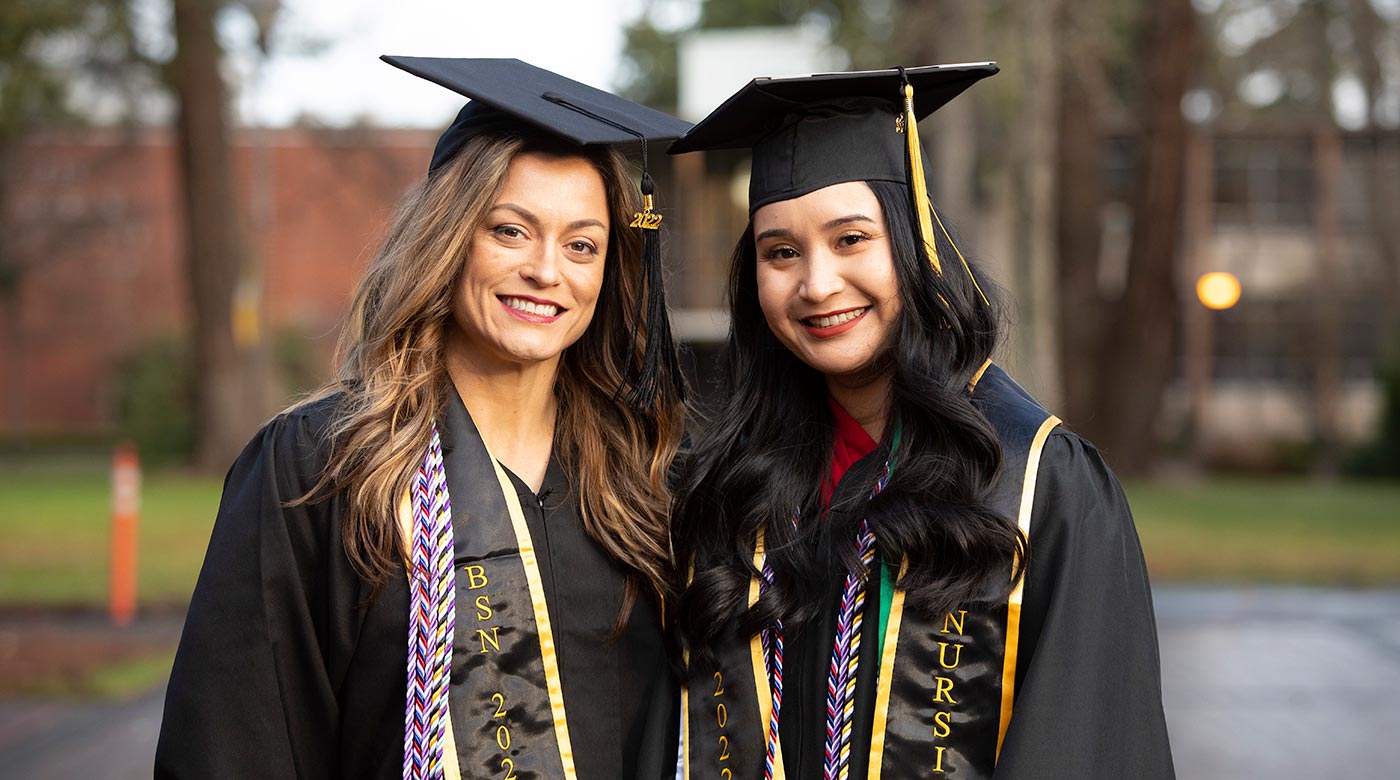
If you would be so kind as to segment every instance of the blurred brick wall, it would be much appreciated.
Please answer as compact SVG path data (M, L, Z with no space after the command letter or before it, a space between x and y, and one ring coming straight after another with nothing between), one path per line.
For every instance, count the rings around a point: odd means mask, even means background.
M135 350L157 337L179 338L188 329L189 317L184 269L180 186L172 135L162 131L55 133L29 139L3 172L8 200L0 224L5 267L20 269L13 295L0 297L0 434L80 434L100 432L110 427L114 369ZM243 130L235 151L250 245L263 258L268 333L305 333L307 349L325 374L354 282L370 257L402 192L421 178L436 134L414 130Z

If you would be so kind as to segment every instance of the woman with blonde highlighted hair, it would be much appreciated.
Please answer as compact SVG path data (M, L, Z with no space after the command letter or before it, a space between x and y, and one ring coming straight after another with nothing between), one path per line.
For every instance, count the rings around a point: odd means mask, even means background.
M665 315L645 141L678 137L686 123L515 60L387 58L390 63L472 98L440 140L426 180L407 197L355 295L338 376L316 395L281 414L258 433L232 467L172 674L156 762L157 777L437 777L656 778L674 773L678 701L661 633L661 604L668 594L667 476L682 434L682 389ZM642 141L642 197L638 197L625 159L607 144Z

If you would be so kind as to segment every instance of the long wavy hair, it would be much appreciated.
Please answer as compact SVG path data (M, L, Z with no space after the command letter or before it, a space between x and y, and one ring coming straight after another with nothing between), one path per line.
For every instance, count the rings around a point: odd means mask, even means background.
M572 481L587 533L631 572L619 624L624 624L640 582L654 586L663 597L668 594L669 548L667 514L671 498L666 477L679 444L684 410L679 399L662 392L644 409L623 401L629 372L639 364L648 337L639 306L643 291L642 240L627 224L640 207L625 158L611 149L565 146L557 140L526 132L495 132L473 137L450 161L405 198L355 294L349 320L341 338L339 374L312 398L341 393L330 425L331 455L319 483L303 501L343 492L348 507L343 520L345 552L358 574L378 586L402 570L405 547L395 513L426 450L435 420L440 420L451 391L444 355L445 335L452 326L452 298L469 257L471 238L500 194L512 158L529 151L587 159L602 177L609 206L610 231L603 283L592 321L580 339L564 351L555 387L558 409L554 447Z
M869 489L841 492L827 514L827 532L821 530L819 487L830 467L833 435L823 376L794 356L770 331L759 304L752 222L733 253L728 292L732 317L719 404L700 433L679 494L673 530L681 595L675 623L681 646L702 662L713 661L713 647L738 618L745 637L781 618L785 627L798 627L818 611L833 575L833 558L851 570L858 563L854 540L860 518L869 518L883 561L909 564L899 583L912 607L934 616L959 604L1004 597L1024 563L1025 539L1014 522L990 508L987 498L1002 461L1000 443L986 418L973 406L966 387L996 346L998 310L982 301L943 234L936 244L945 272L936 276L917 237L908 189L901 184L867 181L882 209L892 245L901 310L888 341L872 365L892 373L889 415L877 456L863 460L845 478L873 486L885 461L895 464L887 488L872 500ZM755 542L760 532L776 579L754 606L746 608Z

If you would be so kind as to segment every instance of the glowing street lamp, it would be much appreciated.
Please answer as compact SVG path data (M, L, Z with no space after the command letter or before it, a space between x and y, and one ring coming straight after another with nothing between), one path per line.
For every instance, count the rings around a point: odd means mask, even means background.
M1198 298L1205 307L1214 310L1224 310L1233 307L1239 300L1241 293L1241 285L1237 277L1227 272L1211 272L1203 275L1199 278L1196 287Z

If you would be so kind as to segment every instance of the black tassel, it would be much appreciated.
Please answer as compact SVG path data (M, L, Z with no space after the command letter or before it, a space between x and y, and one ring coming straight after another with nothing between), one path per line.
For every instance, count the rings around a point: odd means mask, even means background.
M634 136L641 144L643 211L635 214L631 227L641 229L643 237L643 262L641 288L637 293L646 297L645 303L638 301L638 325L646 335L645 349L639 364L633 362L629 367L626 402L639 411L650 413L658 401L684 403L684 383L671 331L665 297L659 230L662 216L654 211L655 185L649 174L647 137L640 132L571 102L559 95L548 93L543 98Z
M684 384L670 327L661 259L659 221L652 212L655 186L648 172L644 172L640 183L646 210L640 215L643 238L642 294L646 299L639 306L646 335L646 343L640 366L635 367L635 375L629 382L628 403L638 410L651 410L659 399L678 402L684 401Z

